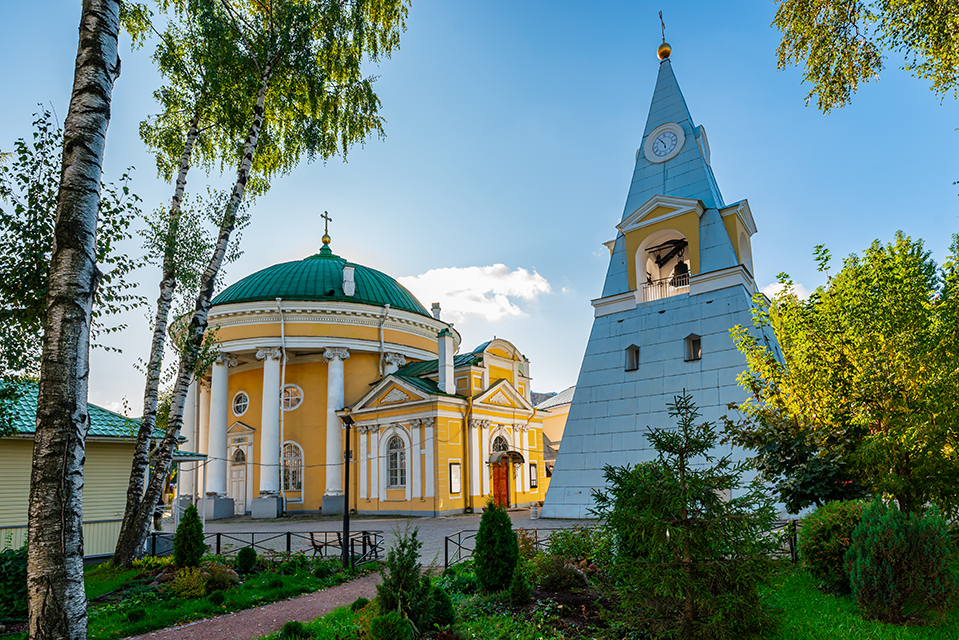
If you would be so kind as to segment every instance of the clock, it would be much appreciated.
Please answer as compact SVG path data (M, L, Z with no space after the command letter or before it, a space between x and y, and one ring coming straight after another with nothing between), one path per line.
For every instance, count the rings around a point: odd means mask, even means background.
M675 157L682 150L685 140L685 133L679 124L671 122L659 126L648 135L643 147L644 154L647 160L652 163L663 163Z

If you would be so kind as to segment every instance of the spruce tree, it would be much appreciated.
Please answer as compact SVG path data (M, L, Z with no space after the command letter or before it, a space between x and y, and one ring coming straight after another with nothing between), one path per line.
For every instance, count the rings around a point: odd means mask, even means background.
M198 567L206 550L203 527L196 505L190 505L185 511L183 517L178 526L174 538L174 562L179 567Z
M477 578L483 591L488 592L501 591L509 587L519 555L517 538L507 511L489 498L486 504L477 535L473 556Z

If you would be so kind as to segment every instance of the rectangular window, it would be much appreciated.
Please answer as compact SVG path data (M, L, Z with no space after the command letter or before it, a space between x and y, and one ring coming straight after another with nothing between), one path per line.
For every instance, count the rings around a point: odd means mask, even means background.
M449 462L450 494L457 494L461 493L461 466L460 462Z
M538 489L538 471L536 463L532 463L529 468L530 478L530 485L531 489Z
M634 371L639 369L639 347L636 345L631 345L626 350L625 371Z
M685 338L685 361L694 361L702 359L701 337L695 334L691 334Z

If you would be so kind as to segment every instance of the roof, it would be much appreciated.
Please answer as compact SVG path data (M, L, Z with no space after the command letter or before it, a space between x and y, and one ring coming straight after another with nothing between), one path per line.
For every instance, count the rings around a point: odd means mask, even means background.
M276 264L248 276L228 287L213 299L212 306L243 302L272 301L278 298L295 301L338 301L365 304L381 307L387 304L392 308L432 317L423 305L408 290L387 274L365 266L349 262L333 253L325 243L319 253L301 260ZM346 265L354 267L355 294L347 297L343 290L343 269Z
M90 423L88 437L115 437L130 438L135 437L140 425L140 419L126 417L93 404L88 404ZM31 382L15 383L23 390L13 409L13 426L17 434L26 435L35 433L38 396L38 384ZM163 432L157 431L154 437L163 437Z
M404 377L416 377L428 375L438 372L438 359L417 362L413 362L403 366L393 375L398 375ZM474 352L464 354L459 354L454 356L454 369L479 363L482 359Z
M576 387L574 385L550 397L536 405L536 408L542 410L546 410L562 405L571 404Z
M442 396L455 397L455 394L447 394L441 391L436 381L424 378L400 374L398 372L391 375L395 378L407 383L416 388L431 395L438 395Z

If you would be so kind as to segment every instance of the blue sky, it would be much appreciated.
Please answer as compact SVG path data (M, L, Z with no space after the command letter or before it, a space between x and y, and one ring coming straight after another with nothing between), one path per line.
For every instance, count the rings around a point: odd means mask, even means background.
M414 0L400 51L369 72L377 74L388 138L354 148L348 162L304 163L255 202L242 246L245 255L228 269L227 284L273 263L306 257L320 246L319 213L330 210L334 251L349 259L384 271L410 285L426 306L438 299L470 348L494 335L512 340L531 361L534 391L558 391L575 382L593 317L589 299L599 297L609 257L602 243L615 237L658 69L659 9L664 10L674 69L695 122L708 130L714 170L726 202L748 198L760 232L754 237L754 262L759 286L769 285L782 270L810 289L821 283L810 256L814 244L825 243L837 259L878 239L889 241L897 229L924 239L938 261L945 259L951 234L957 231L959 114L954 99L941 104L925 83L898 70L899 57L891 57L880 81L862 86L851 106L826 116L805 105L800 70L776 71L773 2L618 2ZM80 3L73 0L0 3L0 85L5 88L0 121L0 150L29 133L32 114L41 102L65 116L72 81ZM136 167L133 189L149 209L168 200L172 188L155 177L154 164L137 135L138 122L155 110L151 93L159 84L146 49L132 52L127 37L121 42L122 74L115 88L104 175L115 180L128 165ZM113 341L123 354L96 352L92 359L90 400L114 408L126 397L137 414L143 385L132 364L148 352L148 323L143 312L129 316L130 329ZM158 273L147 268L137 275L143 295L155 298ZM198 190L225 180L193 173L188 187Z

